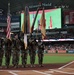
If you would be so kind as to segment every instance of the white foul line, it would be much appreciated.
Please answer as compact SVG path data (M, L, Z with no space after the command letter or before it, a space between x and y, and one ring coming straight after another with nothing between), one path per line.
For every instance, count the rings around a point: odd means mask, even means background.
M73 61L57 69L62 69L67 66L73 63L74 63L74 61Z
M57 70L51 69L53 71L65 74L71 74L69 75L73 74L74 75L74 71L73 73L61 71Z
M14 75L19 75L11 71L7 71L10 73Z
M51 74L50 74L42 72L35 70L31 70L33 71L41 74L48 75L53 75Z

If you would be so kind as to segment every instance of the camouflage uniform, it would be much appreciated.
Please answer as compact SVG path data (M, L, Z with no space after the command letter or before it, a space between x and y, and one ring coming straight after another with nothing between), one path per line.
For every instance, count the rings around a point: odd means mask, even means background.
M25 67L26 67L27 61L27 49L25 49L25 45L23 40L22 39L20 43L21 45L21 52L22 62L22 66Z
M44 50L44 46L42 42L40 40L38 43L38 58L39 66L43 67L41 66L43 66L42 63L43 65L43 60Z
M36 52L36 48L37 42L35 40L31 40L33 41L29 42L29 51L30 59L31 67L32 67L36 66L34 65L35 61Z
M3 49L4 43L4 41L1 37L0 39L0 67L2 64L2 60L4 52L4 47Z
M11 53L12 41L10 39L6 39L5 44L5 50L6 48L5 53L6 63L7 69L9 67L10 61Z
M19 39L14 39L13 42L13 53L12 57L13 55L12 62L14 67L17 68L19 63L19 56L20 48L19 50L20 44L19 46L20 42Z

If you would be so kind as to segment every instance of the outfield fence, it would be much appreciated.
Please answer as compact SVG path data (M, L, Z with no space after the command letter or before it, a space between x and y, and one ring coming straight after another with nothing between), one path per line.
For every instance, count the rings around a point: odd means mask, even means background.
M69 53L74 54L74 50L48 50L47 53Z

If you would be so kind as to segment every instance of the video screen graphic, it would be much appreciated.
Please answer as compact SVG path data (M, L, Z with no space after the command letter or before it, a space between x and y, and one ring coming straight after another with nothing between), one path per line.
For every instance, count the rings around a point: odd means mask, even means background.
M53 29L58 28L56 29L61 28L61 8L57 8L59 9L51 9L45 10L45 17L46 25L46 29ZM37 16L34 27L34 31L35 30L40 28L39 24L40 26L40 19L42 14L42 10L40 10ZM30 27L32 27L32 25L34 18L36 14L36 11L31 11L30 13L29 11L30 17ZM21 13L21 27L24 21L24 13Z
M57 28L61 28L61 8L57 8L59 9L53 9L45 10L45 17L46 25L46 29L52 29ZM39 11L37 18L35 23L34 30L37 29L39 24L42 12L43 11ZM30 12L30 24L32 27L33 20L35 16L36 12L37 11L34 11Z

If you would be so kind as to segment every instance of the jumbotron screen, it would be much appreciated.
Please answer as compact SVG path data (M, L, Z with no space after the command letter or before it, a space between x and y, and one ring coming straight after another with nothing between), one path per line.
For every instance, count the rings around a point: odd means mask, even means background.
M45 19L46 25L46 29L53 29L58 28L56 29L61 28L61 8L56 8L58 9L51 9L45 10ZM42 10L40 10L38 14L35 22L34 29L35 30L39 28L41 16L42 14ZM32 27L32 24L34 20L36 13L36 11L31 11L30 13L29 11L30 17L30 27ZM21 26L23 22L23 20L24 14L22 12L21 14Z

